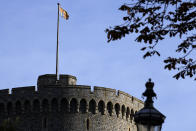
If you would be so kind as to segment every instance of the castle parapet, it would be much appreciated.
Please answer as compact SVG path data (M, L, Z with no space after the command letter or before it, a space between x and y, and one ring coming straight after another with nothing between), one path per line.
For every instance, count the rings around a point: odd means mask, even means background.
M35 86L31 86L12 88L11 91L7 89L0 90L0 123L7 118L15 120L16 116L20 118L20 123L18 127L17 131L26 131L30 129L34 131L79 131L92 131L135 131L136 127L133 118L134 114L144 106L144 103L140 100L132 96L125 92L114 89L102 87L97 86L93 87L85 85L76 85L76 77L69 75L60 75L59 80L57 80L55 74L46 74L38 77L37 84L37 90Z
M4 90L0 90L0 95L8 95L9 93L9 89L2 89Z
M59 76L59 80L56 79L56 75L54 74L44 74L46 75L42 75L38 77L37 85L39 89L41 87L46 87L52 85L60 85L65 86L72 85L76 85L76 81L77 81L76 77L71 75L61 75Z
M15 94L20 94L18 95L23 94L29 94L35 92L35 86L27 86L29 87L24 87L12 88L12 94L17 95Z

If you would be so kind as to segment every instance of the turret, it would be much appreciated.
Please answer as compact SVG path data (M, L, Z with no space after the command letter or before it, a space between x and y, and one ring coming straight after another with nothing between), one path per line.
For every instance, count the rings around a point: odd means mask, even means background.
M77 78L75 76L69 75L60 75L59 80L56 80L56 75L54 74L44 74L46 75L42 75L38 77L37 83L37 87L39 88L51 86L57 85L59 86L63 86L76 85Z

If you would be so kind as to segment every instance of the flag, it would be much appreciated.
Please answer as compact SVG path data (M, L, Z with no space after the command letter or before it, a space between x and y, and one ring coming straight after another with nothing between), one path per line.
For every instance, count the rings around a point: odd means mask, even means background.
M59 10L62 17L67 20L69 19L69 14L68 16L67 10L66 12L63 8L59 7Z

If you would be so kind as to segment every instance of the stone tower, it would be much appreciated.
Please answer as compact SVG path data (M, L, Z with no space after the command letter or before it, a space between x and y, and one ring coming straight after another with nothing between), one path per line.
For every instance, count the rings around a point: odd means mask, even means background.
M113 89L101 87L93 87L93 92L90 86L78 85L76 83L77 80L76 77L69 75L60 75L60 78L58 82L56 82L56 75L52 74L48 74L39 76L37 83L37 91L35 86L13 88L9 94L9 89L0 90L0 122L6 119L14 119L19 118L19 123L17 126L17 131L136 131L136 127L133 121L133 114L142 108L144 104L142 101L124 92Z

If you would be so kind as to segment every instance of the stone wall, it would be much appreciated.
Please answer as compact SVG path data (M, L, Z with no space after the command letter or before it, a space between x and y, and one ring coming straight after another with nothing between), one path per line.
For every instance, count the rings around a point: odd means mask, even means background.
M133 120L133 114L137 111L143 107L143 102L140 100L124 92L113 89L101 87L94 87L92 92L90 86L85 86L73 84L73 81L71 84L53 83L44 87L38 80L39 86L36 92L34 86L28 87L24 87L14 88L11 90L11 94L9 94L9 90L0 90L0 122L7 118L14 119L19 116L20 122L18 126L18 131L136 131L136 129ZM46 81L43 82L46 85Z

